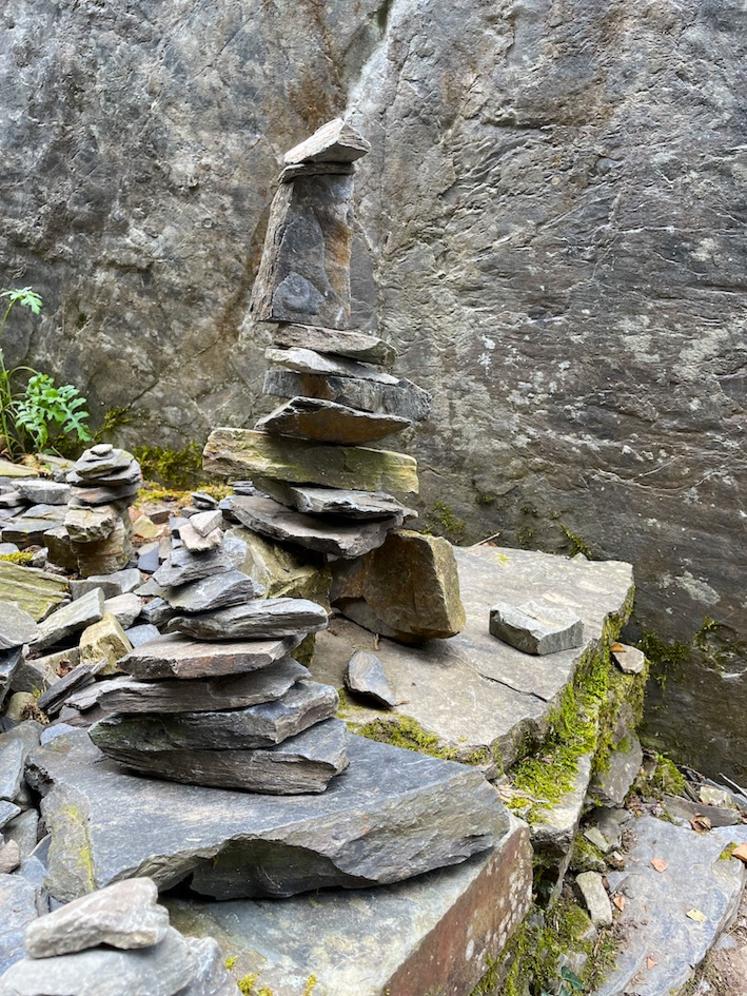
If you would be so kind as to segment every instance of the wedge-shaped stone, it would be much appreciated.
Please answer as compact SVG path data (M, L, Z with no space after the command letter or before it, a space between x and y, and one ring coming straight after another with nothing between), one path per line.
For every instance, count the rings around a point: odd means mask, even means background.
M330 376L349 377L372 381L383 385L396 386L399 382L399 378L382 371L371 365L347 358L318 353L310 349L300 348L278 349L269 347L264 354L269 362L298 373Z
M388 368L393 365L397 355L396 349L376 336L360 331L345 331L298 324L279 325L273 329L272 337L275 344L282 347L308 349L324 354L330 354L355 360L360 362L377 364Z
M108 716L98 722L89 732L95 744L106 753L116 757L118 751L124 750L148 753L186 749L215 750L242 750L274 746L333 716L338 706L338 696L334 687L311 681L300 681L280 699L243 708L220 711L185 712L137 716L120 714Z
M354 653L347 665L344 677L345 687L354 694L362 696L385 708L391 708L397 704L397 697L389 682L381 660L376 654L367 651L359 650Z
M78 996L108 996L114 993L155 996L172 996L190 983L197 971L186 940L174 928L169 928L165 938L158 944L146 949L125 951L102 947L76 953L40 959L24 959L13 964L0 981L0 996L40 996L44 994L74 994Z
M336 118L321 126L308 138L285 153L283 161L287 165L314 162L338 162L347 163L355 161L369 152L371 147L367 140L350 125L340 118Z
M14 602L37 622L47 616L51 610L65 600L69 594L69 586L67 580L56 575L32 568L13 564L9 562L0 561L0 600L7 602Z
M281 637L294 638L324 629L328 623L327 611L321 606L306 599L280 598L269 598L231 607L202 615L174 617L168 624L168 632L180 634L197 639L214 640L239 639L263 640Z
M251 896L281 896L333 886L362 887L399 881L435 868L455 864L496 844L508 829L508 816L494 789L479 770L352 736L348 745L349 769L322 794L291 799L214 791L129 776L101 755L84 731L61 735L33 754L27 777L43 791L42 812L51 837L47 883L52 896L64 901L126 876L150 875L162 890L187 879L194 892L223 899ZM88 857L84 868L78 857L84 843Z
M42 728L38 722L27 720L5 733L0 734L0 799L12 802L19 795L23 781L24 770L27 757L30 751L38 746L40 733Z
M216 508L210 510L196 513L189 518L188 523L199 536L208 537L215 530L221 527L223 519L221 511Z
M0 600L0 651L15 648L32 642L38 636L38 628L34 619L14 602L8 602Z
M58 609L40 624L38 635L34 643L35 650L41 650L52 646L78 634L87 627L99 621L104 613L104 594L100 588L96 588L75 601Z
M203 643L173 635L169 635L136 648L119 662L120 670L141 679L176 678L180 679L207 678L250 672L264 668L289 655L300 641L300 637L288 636L284 638L252 639L239 642Z
M299 680L310 677L309 670L290 657L255 672L211 679L193 679L189 681L174 679L142 681L123 677L100 682L70 697L66 704L81 711L86 711L97 706L107 713L125 713L129 714L154 713L207 712L242 708L279 699Z
M216 549L220 547L223 535L221 529L215 528L206 535L202 535L191 525L191 520L188 520L179 527L179 537L188 551L197 554Z
M181 746L177 748L145 750L142 746L120 746L116 744L116 730L111 727L103 744L95 726L90 735L110 758L135 770L173 781L218 788L229 788L274 795L288 795L324 792L332 778L347 767L347 728L340 720L329 719L275 746L249 749L238 746L234 749L204 749Z
M292 483L309 483L342 488L391 491L397 493L418 493L417 465L415 459L405 454L359 447L321 445L304 440L277 437L253 430L226 428L217 428L211 433L204 449L203 466L206 472L228 477L258 474Z
M165 588L162 595L172 608L186 613L202 612L245 602L262 594L262 589L249 577L238 569L229 571L198 580L175 588Z
M268 497L256 496L237 496L232 500L231 509L241 523L254 531L273 539L337 557L352 558L358 557L380 546L390 531L403 523L403 515L367 522L356 522L350 523L327 520L292 510Z
M260 431L329 443L357 445L375 441L408 428L413 424L409 419L366 412L318 398L295 397L257 421L255 428Z
M14 647L10 649L0 650L0 704L1 706L9 692L22 663L22 647Z
M405 506L392 496L385 493L287 484L261 475L254 478L257 488L279 502L299 512L326 517L332 516L343 519L372 520L396 517L402 522L417 518L417 512Z
M51 685L38 699L39 708L50 716L54 716L59 712L69 696L83 688L93 684L97 675L103 671L106 665L104 660L87 663L80 663L59 680Z
M423 421L429 417L431 410L431 394L406 379L400 379L396 385L384 384L369 380L318 374L304 374L280 368L271 368L265 375L263 390L265 394L288 398L299 396L332 401L356 409L400 417L413 422Z
M165 938L169 924L169 915L164 907L157 905L158 891L154 882L147 878L135 878L113 884L82 897L32 922L26 930L26 949L31 958L45 958L84 950L104 944L121 949L135 949L153 946Z
M525 603L517 607L507 603L498 603L490 611L489 625L491 634L512 646L529 654L540 655L555 653L580 646L583 641L583 622L575 611L565 606L538 600Z

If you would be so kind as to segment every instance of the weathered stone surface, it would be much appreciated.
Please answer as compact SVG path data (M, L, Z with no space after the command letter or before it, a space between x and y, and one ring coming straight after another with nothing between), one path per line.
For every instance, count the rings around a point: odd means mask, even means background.
M133 592L131 592L106 599L104 605L105 614L113 616L125 631L131 627L140 614L144 603L142 599Z
M265 667L289 655L299 641L292 637L249 640L238 642L204 643L174 635L169 635L134 649L118 663L121 670L139 679L178 678L208 678L254 671Z
M64 524L71 541L75 543L85 543L100 542L108 538L113 531L120 516L118 510L110 505L103 504L95 508L83 507L68 507L65 517Z
M243 900L216 904L180 898L166 900L174 925L191 934L213 934L219 938L225 955L234 955L236 974L257 976L256 986L277 993L296 993L313 968L317 991L327 996L344 993L359 996L380 996L384 993L470 993L500 954L531 904L531 853L526 826L513 818L508 832L497 847L460 864L395 885L373 889L320 891L310 903L306 897L290 898L281 903Z
M66 484L46 479L20 479L15 483L15 488L25 501L30 504L66 505L70 492L70 487Z
M254 428L260 431L312 440L317 442L356 445L375 441L410 427L412 423L408 419L390 415L365 412L324 399L295 397L286 402L271 413L258 420Z
M612 908L609 897L603 883L602 875L593 871L587 871L578 875L575 881L593 924L597 927L610 927L613 921Z
M360 447L318 445L305 440L276 437L252 430L220 428L211 432L203 452L203 466L207 472L229 477L244 474L258 474L292 483L309 483L335 487L413 493L418 491L416 460L406 454Z
M144 749L143 745L119 744L117 717L103 720L91 729L91 737L107 756L133 770L180 783L246 791L271 795L292 795L324 792L332 779L347 767L347 744L349 736L345 724L333 719L318 724L274 746L250 748L238 746L234 749L203 749L181 745L171 749ZM148 722L144 719L130 721L135 725Z
M106 665L104 660L98 660L91 662L78 664L62 678L50 686L38 699L39 708L51 716L59 712L69 695L93 683L97 675L103 671Z
M51 519L35 518L28 516L14 518L4 524L1 531L3 541L12 542L22 549L32 546L44 546L44 534L57 524Z
M176 930L169 928L163 940L155 946L139 950L125 951L102 947L80 952L41 959L24 959L15 963L0 981L0 996L36 996L73 993L77 996L116 996L122 992L137 996L172 996L189 984L196 970L188 944Z
M383 492L373 492L288 484L258 475L255 480L258 489L266 493L276 500L300 512L325 516L336 516L345 519L373 520L395 516L404 522L417 517L417 512L407 508L394 497ZM233 505L235 498L229 500Z
M7 602L14 602L37 621L41 620L55 607L68 597L69 589L68 582L63 578L34 568L17 565L0 560L0 599Z
M244 573L251 577L257 586L265 591L269 597L293 597L306 598L329 607L329 591L331 576L328 568L305 563L291 550L274 543L243 527L237 526L228 534L237 537L245 544L246 552L244 560L239 566Z
M319 353L348 358L359 362L376 364L388 368L394 364L397 354L395 348L374 335L359 331L344 331L297 324L283 324L272 328L272 339L277 347L309 349Z
M401 379L394 385L367 380L327 375L305 374L278 368L267 370L263 384L263 393L286 398L301 396L332 401L345 406L375 413L382 413L416 422L426 420L431 415L431 394L406 379Z
M489 626L491 635L528 654L541 655L552 654L580 646L584 638L582 620L566 606L553 604L547 600L537 600L517 606L504 602L497 603L490 609Z
M303 374L353 378L372 381L382 385L396 386L399 382L399 378L383 371L374 366L344 357L339 357L317 352L304 348L292 348L282 349L270 348L266 350L265 357L269 363Z
M120 572L129 563L132 554L131 531L129 523L119 517L111 533L105 540L86 543L74 544L74 548L78 556L78 571L83 578Z
M624 673L633 674L639 674L643 672L646 662L646 658L643 652L634 647L619 643L615 643L612 648L612 657L616 664Z
M1 975L15 962L23 958L25 952L24 935L26 925L38 916L36 890L33 884L16 874L5 874L0 876L0 987L2 986Z
M0 876L12 873L18 869L21 858L19 844L12 840L7 842L0 842Z
M447 540L407 530L398 530L389 535L384 544L367 556L350 565L341 565L335 572L331 596L333 601L346 615L375 632L408 642L450 637L460 632L465 626L465 611L461 600L458 570L453 548Z
M70 582L71 593L74 600L99 587L104 593L105 599L134 591L140 586L142 580L139 570L135 568L129 568L104 575L93 575L81 580L74 580Z
M61 525L46 531L44 535L44 544L47 551L48 562L69 572L77 572L78 566L78 558L76 550L65 526Z
M297 178L293 182L280 184L272 201L262 257L252 290L250 313L257 321L286 321L342 328L350 323L350 259L352 236L352 207L353 176L349 175L324 174Z
M19 807L8 801L2 800L4 801L0 801L0 829L4 828L8 823L21 813L21 809Z
M531 830L532 846L542 866L540 889L546 894L541 897L547 899L547 891L554 892L562 880L570 861L571 849L585 804L592 768L592 757L587 754L579 758L571 789L554 805L545 807L532 823Z
M197 554L220 548L223 534L221 529L215 528L207 535L200 534L192 525L190 520L186 520L179 528L179 538L189 552Z
M597 990L596 996L614 996L628 992L649 996L681 991L720 933L731 921L737 909L747 877L747 867L735 859L726 859L721 855L729 843L747 842L747 826L716 828L703 834L645 815L627 825L635 841L627 853L625 871L608 873L611 892L621 892L625 898L625 908L616 917L617 948L614 968ZM653 857L665 858L667 865L663 872L656 871L650 863ZM703 921L687 916L691 910L704 915Z
M439 747L451 751L457 758L500 757L506 769L515 760L518 750L530 740L539 740L547 730L548 715L558 703L583 654L596 650L606 621L617 618L619 625L629 612L633 589L631 565L614 562L582 562L530 551L479 546L454 550L458 566L461 596L467 616L463 632L448 640L431 640L421 646L407 646L376 636L346 619L334 618L328 630L317 634L315 655L310 667L315 679L341 688L346 665L355 649L374 650L400 703L387 713L359 706L345 717L354 728L374 721L382 737L390 727L395 737L404 721L435 737ZM485 623L497 592L510 593L518 605L550 589L564 592L568 604L584 619L587 645L544 658L533 658L529 667L526 655L491 637Z
M167 631L198 639L211 640L242 639L263 640L317 632L327 627L328 619L327 613L322 606L305 599L279 598L268 598L222 609L204 615L178 616L168 622Z
M610 754L608 764L601 770L596 772L589 789L589 796L599 805L609 807L622 806L641 766L643 756L640 740L631 730Z
M194 554L184 547L179 547L172 550L168 558L153 575L156 582L163 588L178 586L231 570L233 565L229 552L222 548L209 550L199 554Z
M217 941L211 937L198 938L188 937L189 948L195 968L195 977L185 989L180 991L179 996L236 996L237 983L229 975L225 967L227 956L223 955Z
M189 518L188 523L200 536L205 537L209 536L213 531L221 527L223 520L222 512L216 508L211 510L194 514Z
M231 570L182 585L175 588L164 588L163 597L173 609L188 613L201 612L243 603L262 594L263 589L240 570Z
M95 588L77 600L57 609L40 624L38 635L34 643L34 649L42 650L75 636L87 627L101 619L104 612L104 594L100 588Z
M118 661L133 649L123 630L122 626L112 614L105 612L101 619L84 630L80 638L81 663L105 662L101 673L106 674L116 673L118 669Z
M338 117L321 126L309 137L286 152L282 161L287 165L312 162L338 162L347 163L355 161L365 155L371 148L369 142L347 122Z
M30 807L16 816L4 829L5 840L13 840L18 844L23 868L23 863L35 849L39 841L39 815L36 809Z
M154 624L144 623L129 628L125 630L125 634L134 648L139 647L154 640L159 638L160 634L158 629Z
M365 651L357 651L351 658L347 666L344 677L345 687L351 692L372 700L377 705L387 708L393 707L397 702L396 696L387 678L381 660L373 653Z
M168 930L169 918L167 910L157 904L158 890L152 880L145 878L135 878L113 884L82 897L34 921L26 930L26 948L30 958L45 958L84 950L102 945L123 949L136 949L152 946L163 940Z
M40 724L34 721L28 720L0 735L0 799L12 802L18 797L23 781L25 763L30 751L38 746L41 728Z
M252 496L235 496L231 501L231 510L242 525L271 539L342 558L357 558L381 546L390 531L398 527L403 522L403 515L370 521L347 522L326 520L290 509L269 497L256 495Z
M15 602L0 601L0 651L15 648L34 641L38 634L38 628L34 619Z
M130 678L118 678L100 682L68 699L67 704L82 711L98 706L105 711L132 714L198 712L245 708L252 705L274 701L284 695L298 680L310 677L309 670L290 657L253 672L210 679L194 678L188 681L175 679L140 681Z
M351 736L348 751L350 766L342 777L333 779L325 793L285 799L186 786L127 776L112 762L104 760L85 732L60 736L35 752L28 775L45 793L41 809L51 835L48 887L54 898L69 899L124 876L149 875L162 889L188 878L193 892L224 899L263 895L284 896L307 890L342 885L355 888L392 882L461 861L493 846L504 836L510 822L493 789L478 770ZM78 847L86 840L91 862L81 868Z
M4 650L0 650L0 706L1 706L10 690L22 661L22 647L13 647L15 648Z

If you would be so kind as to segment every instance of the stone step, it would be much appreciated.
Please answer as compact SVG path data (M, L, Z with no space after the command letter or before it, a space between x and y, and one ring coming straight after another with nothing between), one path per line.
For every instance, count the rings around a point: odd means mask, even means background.
M254 477L257 488L279 502L300 512L318 516L360 520L373 520L396 516L402 520L400 524L417 518L417 512L405 506L392 496L382 492L377 492L298 485L293 485L260 476Z
M311 349L318 353L329 354L362 362L376 364L388 368L394 364L397 354L396 348L376 336L362 331L346 331L299 324L286 324L273 327L272 338L277 347Z
M323 607L307 599L281 598L257 599L251 602L199 615L174 617L167 625L168 632L181 634L200 640L265 640L281 637L298 639L326 628L328 621L327 612Z
M358 445L376 441L410 427L413 423L408 419L392 415L366 412L319 398L295 397L257 421L255 429L273 434L302 438L324 443Z

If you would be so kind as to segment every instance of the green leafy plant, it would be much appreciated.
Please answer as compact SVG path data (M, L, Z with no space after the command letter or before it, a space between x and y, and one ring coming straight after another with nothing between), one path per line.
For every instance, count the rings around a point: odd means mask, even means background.
M89 416L85 400L74 385L56 386L53 377L24 366L7 369L3 351L0 345L0 450L5 449L11 458L25 451L29 443L36 450L44 450L71 438L81 442L90 442L92 437L87 424ZM42 298L29 287L2 291L0 297L7 303L0 319L0 340L6 328L13 309L18 305L29 310L35 315L40 315L43 305Z

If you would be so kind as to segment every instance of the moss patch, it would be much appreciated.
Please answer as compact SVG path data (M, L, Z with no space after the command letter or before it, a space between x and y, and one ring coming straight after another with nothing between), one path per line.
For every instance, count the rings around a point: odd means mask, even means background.
M5 554L0 554L0 561L14 564L22 566L30 565L33 559L33 553L28 551L17 551Z
M427 514L425 519L426 531L447 537L453 544L458 544L464 541L467 527L465 521L457 515L453 509L445 502L437 500Z
M155 446L139 446L134 448L133 452L141 467L145 479L158 481L170 488L185 489L192 488L199 483L202 467L202 451L199 443L191 442L181 449L176 450Z
M685 796L687 783L685 778L673 762L667 757L661 754L656 754L653 768L649 769L644 766L633 787L636 793L645 798L662 799L665 795Z

